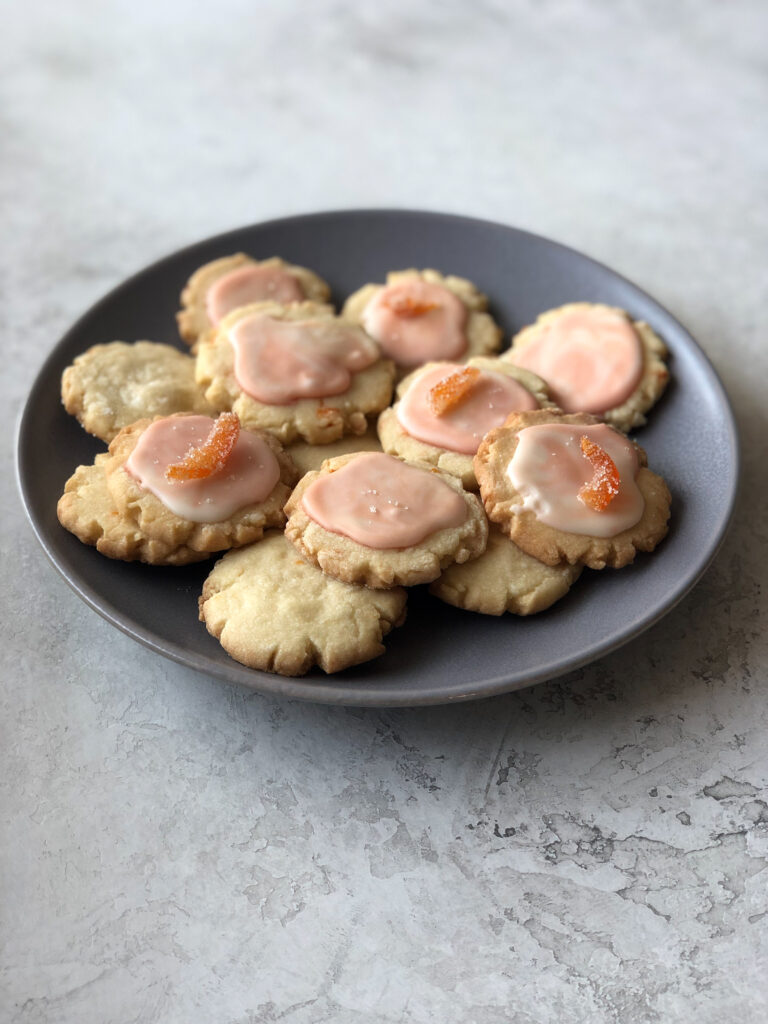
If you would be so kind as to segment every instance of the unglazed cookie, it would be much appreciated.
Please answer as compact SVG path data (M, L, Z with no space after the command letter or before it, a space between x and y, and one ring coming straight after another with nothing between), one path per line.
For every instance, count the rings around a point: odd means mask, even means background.
M184 545L167 544L160 540L146 536L138 527L132 516L118 508L107 486L105 467L110 460L109 453L100 453L96 457L93 465L79 467L66 483L64 493L58 502L57 513L61 525L84 543L94 547L104 556L125 561L140 561L158 565L184 565L207 558L208 552L192 550Z
M565 563L554 566L549 566L525 553L495 525L491 523L486 551L473 561L449 566L430 586L430 592L444 602L462 609L488 615L501 615L505 612L525 616L545 610L565 595L582 571L582 566Z
M533 325L526 327L513 338L511 347L502 358L539 375L548 385L551 397L563 411L570 413L583 412L596 415L624 432L645 423L645 414L661 396L669 379L669 373L664 362L668 354L665 344L645 322L631 320L623 310L599 304L573 303L541 314Z
M383 654L382 637L405 620L406 592L401 588L373 590L337 581L302 559L281 533L270 531L260 543L230 552L218 561L206 581L199 602L201 620L234 659L251 668L292 676L302 676L315 664L329 674Z
M397 585L409 586L434 580L446 565L476 557L486 548L487 522L478 498L466 492L456 478L424 465L410 464L382 453L349 454L326 462L320 472L309 472L299 483L286 506L286 536L305 557L335 578L376 588L387 588Z
M283 525L284 519L283 506L297 475L294 466L274 437L266 433L240 432L234 450L221 468L203 479L167 481L166 471L170 465L179 462L189 450L204 443L214 424L209 417L179 415L155 420L142 420L122 430L109 446L109 461L105 465L108 488L113 502L122 515L127 516L141 533L163 543L170 549L182 546L205 555L258 540L267 528Z
M490 429L503 423L510 412L554 406L548 399L546 385L535 375L496 358L474 357L465 365L477 372L468 378L467 369L456 363L428 363L408 375L397 387L398 401L379 415L378 430L382 447L387 453L401 456L408 460L425 462L459 478L466 490L478 490L473 467L473 457L482 438Z
M287 444L299 438L314 444L327 444L346 434L363 434L368 426L366 415L379 412L390 403L394 374L393 362L381 358L380 348L362 329L336 317L330 307L308 302L285 306L265 302L239 308L224 318L210 338L200 344L197 357L197 381L204 387L206 398L219 410L233 410L246 428L269 430Z
M671 498L664 480L647 468L646 453L617 430L591 416L542 410L510 415L505 425L490 432L481 444L473 463L488 516L527 553L552 566L564 561L601 569L607 566L619 568L632 562L637 550L652 551L666 534Z
M285 304L307 300L323 303L329 300L330 290L325 281L312 271L300 266L290 264L278 257L259 261L242 253L214 260L199 268L190 278L181 295L182 310L176 315L180 336L192 347L235 308L256 302L269 301Z
M62 375L62 400L67 412L75 416L86 430L108 444L123 427L143 418L191 411L209 416L213 411L195 380L195 362L191 357L168 345L147 341L139 341L132 344L115 341L94 346L75 359Z
M433 269L388 272L385 285L368 283L348 298L343 308L342 316L361 325L382 347L384 354L396 363L401 376L417 366L429 361L446 361L465 362L469 357L490 354L499 349L502 331L487 312L487 298L468 280L454 276L445 276Z
M313 470L319 470L326 459L335 458L342 455L365 451L381 451L382 447L375 427L370 425L363 435L348 435L328 444L312 445L306 442L295 442L286 447L286 451L294 463L301 476Z

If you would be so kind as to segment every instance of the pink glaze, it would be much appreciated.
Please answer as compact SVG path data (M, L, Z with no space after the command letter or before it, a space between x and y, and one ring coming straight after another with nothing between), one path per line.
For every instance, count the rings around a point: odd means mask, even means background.
M504 422L510 412L538 409L538 401L519 382L504 374L483 370L466 397L442 415L437 415L432 411L429 399L430 389L448 376L463 369L463 365L446 363L422 372L404 394L397 407L397 419L405 431L416 439L438 447L470 455L476 452L480 442L488 431Z
M391 456L380 453L364 453L336 471L319 477L306 489L302 499L302 506L309 517L330 532L341 534L365 546L378 549L400 549L414 546L436 532L461 525L467 518L467 507L463 497L431 472L410 466Z
M362 322L366 331L379 342L385 354L402 366L415 366L428 361L458 359L466 353L468 343L466 335L467 308L455 294L445 287L416 278L408 278L380 289L368 303L363 311ZM434 307L416 315L409 315L407 311L408 303Z
M644 513L644 499L635 482L639 466L636 450L626 438L607 425L586 426L563 424L544 424L525 428L519 432L517 446L507 471L513 485L523 498L523 508L532 510L540 522L567 532L598 537L613 537L636 524ZM620 478L619 492L602 512L587 507L578 496L579 489L593 479L593 466L580 449L581 436L586 436L606 451L617 467Z
M222 521L243 507L266 500L281 476L278 461L268 445L261 438L241 429L233 453L221 470L204 479L183 481L167 480L164 473L169 465L182 461L190 449L203 444L213 428L214 420L204 416L173 416L153 422L141 435L125 466L126 471L137 480L140 486L154 494L171 512L186 520L205 523Z
M622 405L636 389L643 373L643 350L640 338L629 320L623 315L604 309L589 308L566 311L536 331L534 340L511 353L511 362L539 375L549 384L552 399L566 412L585 412L599 414Z
M304 398L320 398L341 394L349 389L353 375L374 363L380 356L379 348L360 328L333 320L279 320L259 313L237 321L229 331L228 335L235 352L235 377L241 389L260 402L272 405L285 405Z
M231 310L250 303L271 300L283 304L302 301L305 297L304 292L296 276L282 267L247 264L235 269L217 279L206 293L206 311L209 319L215 327Z

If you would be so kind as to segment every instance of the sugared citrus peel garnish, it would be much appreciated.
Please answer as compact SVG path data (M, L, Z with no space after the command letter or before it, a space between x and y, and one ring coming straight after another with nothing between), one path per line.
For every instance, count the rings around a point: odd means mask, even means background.
M477 382L480 376L480 371L473 367L465 367L438 381L428 392L428 403L431 410L436 416L442 416L466 399Z
M388 306L396 315L407 319L419 317L435 309L439 308L439 304L435 302L421 301L407 295L392 296L384 300L384 304Z
M593 479L581 487L578 493L578 497L584 505L596 511L604 511L619 492L620 482L620 476L616 465L605 450L583 434L580 440L581 451L593 466Z
M169 465L165 473L167 481L182 481L206 478L223 468L232 454L240 431L240 423L236 414L226 411L219 416L205 441L198 446L190 448L182 461Z

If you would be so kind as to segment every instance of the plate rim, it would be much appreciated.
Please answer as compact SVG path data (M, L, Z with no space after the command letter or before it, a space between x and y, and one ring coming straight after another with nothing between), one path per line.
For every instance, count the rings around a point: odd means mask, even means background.
M723 544L733 519L741 478L741 456L738 429L731 401L704 349L681 322L651 295L613 268L572 247L539 234L501 222L447 212L394 207L371 207L307 212L273 218L235 228L192 242L163 256L126 277L89 306L57 340L42 360L17 419L14 444L16 481L27 520L50 563L82 601L113 626L148 649L179 664L231 684L240 685L264 695L321 704L354 707L412 707L442 705L491 698L551 680L598 661L645 633L683 600L712 564ZM698 356L722 412L729 449L731 475L727 485L725 508L704 559L699 559L679 581L667 598L617 636L611 637L581 656L562 657L519 680L508 674L490 678L461 693L445 694L437 685L405 696L377 685L374 692L366 692L366 683L348 681L334 674L319 679L283 676L248 668L233 660L220 664L207 657L186 657L180 644L132 626L110 600L79 578L77 571L60 563L33 508L22 464L22 452L34 394L41 387L60 353L87 320L137 282L203 246L213 246L244 233L330 219L364 217L447 220L515 234L558 250L567 257L586 262L624 284L671 320Z

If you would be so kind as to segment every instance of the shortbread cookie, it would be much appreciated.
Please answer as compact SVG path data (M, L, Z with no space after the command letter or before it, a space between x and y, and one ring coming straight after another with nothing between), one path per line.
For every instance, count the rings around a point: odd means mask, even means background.
M365 451L381 451L382 449L375 426L370 425L363 435L348 435L328 444L312 445L306 442L295 442L286 447L286 451L296 466L298 471L301 476L313 470L319 470L326 459L335 458L342 455Z
M61 525L84 543L94 547L104 556L125 561L140 561L158 565L184 565L208 558L208 552L192 550L184 545L169 544L143 534L131 516L117 507L107 486L105 467L110 460L108 453L99 453L93 465L79 467L65 485L65 491L58 503L57 514Z
M387 588L397 585L409 586L434 580L446 565L476 557L486 548L487 522L478 498L466 492L456 478L422 464L410 464L381 452L346 455L326 462L320 472L309 472L299 483L285 507L287 516L286 535L302 554L334 578L375 588Z
M631 320L623 310L603 305L583 302L570 304L542 313L535 322L518 333L503 358L540 376L548 384L551 397L563 411L570 413L583 412L595 415L625 432L645 423L645 414L661 396L669 379L669 373L664 362L668 354L665 344L645 322Z
M582 566L565 563L554 566L549 566L525 553L495 525L491 523L486 551L473 561L449 566L429 587L431 593L444 602L462 609L488 615L502 615L505 611L522 617L544 611L565 595L582 571Z
M206 581L199 602L201 620L234 659L249 667L290 676L302 676L315 664L327 673L337 672L385 653L381 638L405 621L406 593L402 588L380 591L349 585L334 579L302 559L281 533L270 531L260 543L230 552L218 561Z
M505 425L490 432L482 443L473 463L488 516L527 553L552 566L564 561L601 569L607 566L619 568L632 562L637 550L652 551L666 534L671 500L665 481L647 468L646 453L617 430L591 416L542 410L510 415Z
M207 417L181 415L155 420L142 420L122 430L109 446L110 459L106 466L107 484L114 503L121 513L131 518L142 533L169 546L183 546L207 554L246 544L259 539L265 529L282 525L284 521L283 507L297 475L294 466L274 437L264 432L241 431L234 448L221 467L202 479L167 480L168 467L183 460L187 452L204 444L215 422Z
M398 401L379 415L378 430L382 448L388 453L398 455L408 460L425 462L458 477L467 490L476 491L478 487L473 471L473 457L481 440L490 429L503 423L511 412L554 406L548 399L546 387L539 377L496 358L474 357L464 366L454 363L429 363L410 374L397 387Z
M213 411L195 380L195 362L191 357L168 345L141 340L132 344L116 341L94 346L75 359L62 375L62 400L67 412L75 416L88 432L109 443L123 427L143 418L182 412L193 412L211 416Z
M367 284L348 298L341 313L343 317L362 326L380 344L385 355L396 362L401 377L416 366L431 361L447 361L464 362L470 357L494 353L499 349L502 331L487 312L487 298L468 280L453 276L445 276L433 269L388 272L385 285Z
M212 336L198 347L197 380L205 389L206 398L220 410L233 410L247 429L267 429L286 443L300 438L314 444L327 444L346 434L363 434L368 426L366 415L379 412L390 403L394 373L393 362L381 358L379 346L361 329L336 317L328 306L307 302L290 306L262 303L243 307L226 316Z
M256 302L271 301L285 305L306 300L324 303L330 298L330 290L326 282L311 270L288 263L278 257L259 261L243 253L214 260L199 268L190 278L181 295L182 310L177 314L179 332L184 341L193 346L235 308Z

